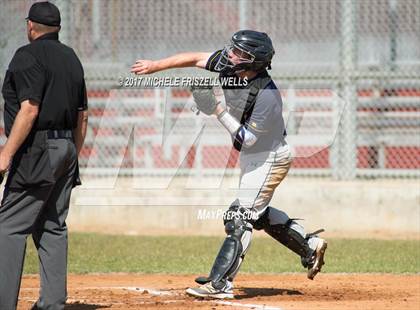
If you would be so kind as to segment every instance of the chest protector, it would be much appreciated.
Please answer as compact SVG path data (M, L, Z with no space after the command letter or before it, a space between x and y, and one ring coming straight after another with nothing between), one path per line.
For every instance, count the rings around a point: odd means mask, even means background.
M229 113L237 119L243 125L251 115L256 102L257 97L260 90L265 88L272 80L265 70L257 75L254 79L248 81L247 85L242 87L240 86L233 87L231 86L222 86L225 98L226 104L229 108ZM223 78L225 76L221 75L219 78Z

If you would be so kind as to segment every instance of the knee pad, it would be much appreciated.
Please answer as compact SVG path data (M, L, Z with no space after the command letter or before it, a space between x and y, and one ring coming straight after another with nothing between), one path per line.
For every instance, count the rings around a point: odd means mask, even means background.
M241 219L252 226L254 225L258 218L258 211L252 208L253 209L246 208L240 205L239 200L240 199L236 199L230 206L228 210L225 212L223 216L225 228L226 233L227 233L226 228L226 224L230 221L234 220L235 219Z

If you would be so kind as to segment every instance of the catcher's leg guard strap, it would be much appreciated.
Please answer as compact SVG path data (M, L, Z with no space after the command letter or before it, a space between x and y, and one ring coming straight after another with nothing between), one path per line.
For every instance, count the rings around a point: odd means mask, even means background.
M239 268L240 264L242 261L250 243L252 231L252 225L240 218L236 218L226 222L225 227L226 233L228 234L217 256L209 276L208 278L216 288L219 284L223 284L224 280L228 278L232 278Z
M292 219L290 219L286 213L277 209L270 207L269 206L263 215L254 225L254 229L262 229L272 237L300 256L302 259L302 264L306 267L312 255L313 251L309 246L307 237L304 231L304 228Z

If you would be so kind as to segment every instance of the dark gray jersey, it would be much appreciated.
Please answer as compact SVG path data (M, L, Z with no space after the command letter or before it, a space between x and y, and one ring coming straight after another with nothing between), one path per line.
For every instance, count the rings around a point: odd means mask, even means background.
M242 153L252 153L276 150L278 146L286 144L285 139L286 133L284 120L282 114L283 104L280 92L272 79L265 87L259 91L253 108L247 113L230 113L249 131L257 137L257 141L252 146L240 148ZM216 73L215 66L220 56L220 51L215 51L210 57L206 65L206 69ZM252 79L247 81L250 83L255 79L264 78L268 76L267 71L262 71ZM235 86L235 91L239 88L243 88L245 92L249 91L246 86ZM224 77L223 73L220 73L221 78ZM222 85L225 91L227 87Z

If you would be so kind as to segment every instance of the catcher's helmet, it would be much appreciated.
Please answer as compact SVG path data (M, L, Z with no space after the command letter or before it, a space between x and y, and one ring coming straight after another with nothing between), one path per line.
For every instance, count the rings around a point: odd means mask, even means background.
M230 73L235 73L247 70L257 71L261 71L267 68L271 70L271 60L275 52L270 38L266 33L250 30L241 30L232 35L231 44L225 47L222 52L219 60L215 68L219 71ZM229 56L233 53L240 62L233 63Z

